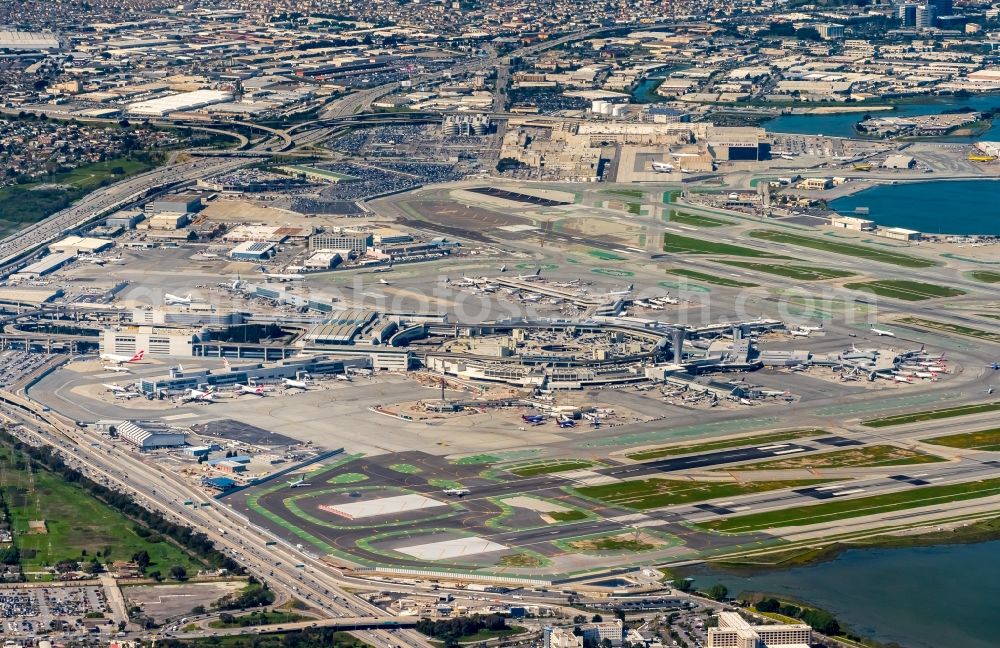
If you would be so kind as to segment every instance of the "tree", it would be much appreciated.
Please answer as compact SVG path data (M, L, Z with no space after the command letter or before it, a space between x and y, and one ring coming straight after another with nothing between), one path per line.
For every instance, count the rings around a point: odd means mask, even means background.
M780 602L773 598L767 598L757 603L755 607L759 612L777 612L780 608Z
M175 580L182 581L187 579L187 574L186 570L183 566L175 565L170 568L170 577Z
M600 641L600 648L612 648L612 643L610 639L606 637Z
M622 608L617 608L613 610L615 617L620 620L623 621L625 620L625 612Z
M820 41L822 39L818 31L812 27L803 27L796 30L795 35L798 40Z
M132 555L132 561L136 563L140 569L140 570L144 571L150 564L151 560L149 555L144 549Z
M599 623L603 621L603 617L599 614L594 614L592 617L591 622L595 623Z
M682 578L672 580L672 585L674 588L682 592L686 592L692 590L692 581L688 579Z
M721 601L725 599L728 595L728 588L721 584L716 584L709 589L707 593L709 597L717 601Z

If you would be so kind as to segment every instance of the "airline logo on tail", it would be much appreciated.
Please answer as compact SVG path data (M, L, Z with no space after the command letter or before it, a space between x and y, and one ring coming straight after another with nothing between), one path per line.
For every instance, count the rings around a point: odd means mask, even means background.
M145 350L140 350L130 358L127 362L137 362L143 359L145 354Z

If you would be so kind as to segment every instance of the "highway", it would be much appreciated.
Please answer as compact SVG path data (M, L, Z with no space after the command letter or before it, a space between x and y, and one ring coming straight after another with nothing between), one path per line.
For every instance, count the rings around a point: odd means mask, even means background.
M101 216L123 208L141 200L157 190L195 180L199 178L232 170L248 163L246 159L218 158L209 158L158 168L97 190L84 197L75 204L13 234L0 241L0 268L4 267L28 253L52 242Z

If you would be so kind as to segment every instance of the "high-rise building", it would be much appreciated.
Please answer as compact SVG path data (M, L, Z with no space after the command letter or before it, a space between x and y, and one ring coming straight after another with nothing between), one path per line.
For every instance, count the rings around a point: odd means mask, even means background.
M898 6L898 17L901 23L902 27L915 27L916 25L918 4L914 3L905 3Z
M953 0L927 0L927 5L934 8L934 14L935 18L943 16L949 16L954 14L953 4Z
M916 16L915 27L919 29L925 29L933 27L935 23L936 13L934 6L930 5L922 5L917 7Z

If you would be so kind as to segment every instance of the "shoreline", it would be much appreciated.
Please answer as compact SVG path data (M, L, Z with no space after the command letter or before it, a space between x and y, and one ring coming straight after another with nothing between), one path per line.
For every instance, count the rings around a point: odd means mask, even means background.
M757 573L779 571L816 565L834 560L841 554L849 550L901 549L923 547L978 544L1000 540L1000 512L998 516L961 525L948 530L941 530L915 534L882 535L853 542L838 542L821 547L790 550L784 553L778 552L760 557L784 558L776 562L706 561L705 564L714 569L740 575L750 575Z

